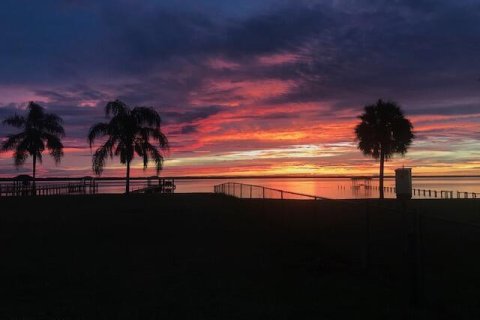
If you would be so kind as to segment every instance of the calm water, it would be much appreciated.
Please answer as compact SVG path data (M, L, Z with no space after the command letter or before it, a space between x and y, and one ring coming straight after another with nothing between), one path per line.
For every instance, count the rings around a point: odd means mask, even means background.
M220 179L180 179L175 181L177 187L176 192L184 193L195 192L213 192L213 186L219 184L227 182L235 182L262 186L294 192L336 199L359 198L373 198L378 197L378 190L366 189L362 187L358 188L352 188L352 181L348 178L280 178L275 179L269 178L250 178L248 179L228 179L224 180ZM453 191L455 197L457 197L457 192L462 192L461 197L464 197L463 192L476 193L480 194L480 178L413 178L413 187L417 189L427 190L424 197L422 192L414 198L434 198L434 191L438 191L437 196L440 197L440 191ZM100 192L107 193L116 193L123 192L124 188L124 182L120 181L100 181ZM143 181L132 181L132 190L143 187L146 183ZM385 186L389 187L393 187L395 183L393 179L385 179ZM392 192L386 192L385 196L393 199L396 195ZM375 179L370 182L372 186L378 186L378 180ZM431 195L429 196L428 190L431 190ZM468 197L472 196L470 193Z

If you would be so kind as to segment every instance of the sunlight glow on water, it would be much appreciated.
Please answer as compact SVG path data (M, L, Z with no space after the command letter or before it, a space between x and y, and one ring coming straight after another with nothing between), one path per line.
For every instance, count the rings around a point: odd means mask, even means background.
M363 188L356 189L352 188L352 181L348 178L250 178L246 179L178 179L174 181L177 186L176 193L205 192L213 192L214 185L231 182L263 186L271 188L316 196L337 199L360 198L378 198L378 190L367 190ZM437 191L440 198L439 192L443 190L448 191L453 191L455 197L457 197L457 191L462 193L461 197L464 197L463 192L476 193L480 193L480 178L473 177L459 178L427 178L413 177L413 187L417 189L427 190L425 196L416 194L415 198L429 198L428 194L428 190L432 190L431 198L433 198L433 191ZM124 181L100 181L99 190L102 193L120 193L124 191ZM146 186L145 181L131 181L132 190ZM395 183L393 178L387 178L385 181L385 187L394 187ZM395 193L386 191L385 198L395 198ZM371 183L372 186L378 186L378 180L374 179Z

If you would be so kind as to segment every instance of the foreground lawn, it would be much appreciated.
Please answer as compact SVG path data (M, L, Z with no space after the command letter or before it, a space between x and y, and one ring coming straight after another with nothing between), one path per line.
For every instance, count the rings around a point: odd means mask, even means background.
M479 315L479 263L475 255L480 235L475 229L448 225L443 222L424 220L423 237L423 255L422 304L412 305L408 254L406 250L404 216L390 209L397 206L393 201L375 202L348 204L331 201L282 201L240 200L209 194L178 194L172 196L150 195L117 195L0 199L0 319L337 319L367 317L375 319L434 318L468 319ZM412 202L409 206L420 210L425 214L472 223L478 221L478 203L471 201L438 201L432 204L427 201ZM365 211L369 214L369 260L365 262Z

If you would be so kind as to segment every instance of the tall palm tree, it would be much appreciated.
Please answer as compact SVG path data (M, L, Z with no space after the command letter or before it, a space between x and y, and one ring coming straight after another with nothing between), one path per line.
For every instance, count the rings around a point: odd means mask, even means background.
M106 104L105 110L106 116L111 118L108 123L98 123L91 127L88 134L88 139L91 148L96 138L107 137L106 141L94 152L92 164L93 170L98 176L102 173L107 157L120 156L120 162L126 165L126 193L128 194L130 190L130 169L131 163L136 154L143 159L143 163L144 169L146 169L150 158L155 162L157 173L162 169L164 158L162 152L167 151L169 147L167 138L161 131L160 127L161 123L161 119L159 115L153 108L147 107L136 107L132 109L121 101L115 100ZM157 142L157 145L152 144L151 141Z
M355 128L356 138L358 142L358 147L364 154L380 160L380 171L379 178L380 198L383 199L384 195L383 185L384 181L384 162L391 158L396 152L404 155L415 137L412 124L404 115L398 104L394 102L378 100L376 104L364 106L364 114L359 116L360 122Z
M23 130L20 133L8 135L6 140L1 144L1 151L14 151L13 156L16 167L23 165L28 157L32 155L33 163L33 193L35 196L36 186L35 180L36 178L36 163L42 161L42 153L46 148L55 161L56 164L60 163L61 158L64 154L61 138L65 136L65 132L62 123L62 119L57 115L45 112L43 107L31 101L27 107L27 115L23 116L15 115L4 120L3 124L12 126Z

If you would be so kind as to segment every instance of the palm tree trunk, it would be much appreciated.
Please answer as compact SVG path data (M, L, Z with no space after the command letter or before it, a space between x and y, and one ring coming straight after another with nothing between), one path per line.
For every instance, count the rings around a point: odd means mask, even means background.
M385 158L383 150L381 150L380 159L380 168L379 181L379 185L380 199L384 199L384 164Z
M33 154L33 172L32 177L33 175L32 188L32 195L35 196L36 194L36 154Z
M126 182L126 189L125 193L128 194L129 194L130 188L130 161L127 161L127 165Z

